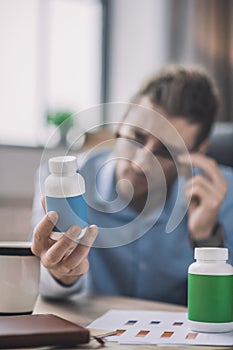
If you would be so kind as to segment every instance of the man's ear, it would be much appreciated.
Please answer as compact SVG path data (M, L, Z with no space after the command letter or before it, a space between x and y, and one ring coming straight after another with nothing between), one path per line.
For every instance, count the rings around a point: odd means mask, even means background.
M209 145L209 140L208 138L206 139L200 144L198 148L198 152L203 153L203 155L206 151Z

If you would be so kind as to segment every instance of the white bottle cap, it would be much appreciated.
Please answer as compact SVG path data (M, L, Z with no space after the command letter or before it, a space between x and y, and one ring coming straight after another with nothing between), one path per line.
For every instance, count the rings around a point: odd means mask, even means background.
M59 156L61 157L56 157L49 159L49 169L51 173L55 173L60 174L75 171L76 173L77 167L77 158L73 156Z
M228 258L228 249L226 248L204 247L202 248L195 248L194 258L196 259L205 260L227 260Z

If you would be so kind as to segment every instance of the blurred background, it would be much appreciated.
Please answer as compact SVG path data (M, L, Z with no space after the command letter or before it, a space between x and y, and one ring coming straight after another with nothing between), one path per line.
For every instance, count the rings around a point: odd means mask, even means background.
M53 136L46 156L58 154L72 139L74 131L81 134L93 125L101 125L111 122L112 116L104 113L97 113L89 119L71 121L71 114L87 109L104 102L128 102L145 78L159 68L169 63L194 63L203 65L216 79L221 92L222 104L218 119L226 123L233 122L233 20L233 0L0 0L0 160L0 207L1 239L26 239L30 233L30 221L35 172L40 164L41 158L48 139ZM85 133L76 147L81 152L87 145L108 137L101 128L96 132ZM56 129L61 123L65 130Z

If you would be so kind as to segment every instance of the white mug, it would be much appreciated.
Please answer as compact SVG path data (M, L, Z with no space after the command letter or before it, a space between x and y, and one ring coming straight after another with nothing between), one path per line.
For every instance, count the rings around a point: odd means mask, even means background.
M31 250L31 244L30 242L0 241L0 315L32 314L39 292L40 272L40 259L34 255Z

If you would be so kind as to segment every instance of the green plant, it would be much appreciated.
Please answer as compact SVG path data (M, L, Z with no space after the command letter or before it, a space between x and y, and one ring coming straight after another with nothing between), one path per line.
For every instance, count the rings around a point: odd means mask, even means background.
M52 124L56 126L60 126L64 123L68 129L70 127L73 125L73 112L66 110L60 111L51 111L47 113L47 122L48 124Z

